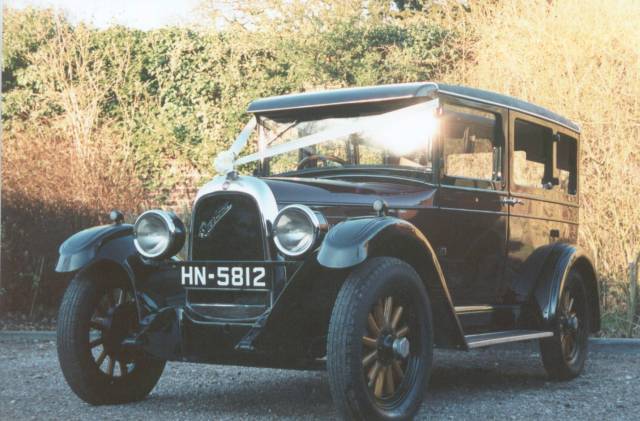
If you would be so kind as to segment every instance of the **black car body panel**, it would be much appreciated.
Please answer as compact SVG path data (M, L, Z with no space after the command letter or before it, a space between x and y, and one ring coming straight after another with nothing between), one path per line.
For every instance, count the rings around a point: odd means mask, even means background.
M193 206L187 261L143 259L134 247L132 225L99 226L74 235L61 246L57 271L89 270L100 263L100 270L115 268L126 271L136 295L140 329L125 342L163 359L294 368L318 368L318 359L325 355L328 323L336 296L349 271L373 256L397 257L410 264L424 281L433 307L436 346L468 350L466 335L516 329L547 330L555 323L560 291L570 269L580 270L586 280L592 312L591 331L599 330L598 293L594 267L589 257L576 245L579 214L575 157L544 175L545 186L518 186L513 177L517 147L513 136L520 119L546 127L553 136L551 143L566 135L575 141L574 155L578 152L579 126L545 109L513 98L476 89L431 83L420 83L275 97L253 102L248 111L257 115L325 112L327 108L370 106L379 103L425 100L438 97L443 103L489 113L495 117L495 145L482 156L495 162L491 181L444 175L445 161L436 158L430 171L407 168L319 167L275 175L262 173L258 166L254 178L233 173L215 178L201 189ZM281 209L292 204L302 205L325 216L330 230L303 258L290 258L279 252L273 240L275 220ZM273 285L266 291L199 289L181 285L181 268L191 265L228 264L241 266L260 261L269 271ZM558 171L571 172L567 193L559 190ZM454 136L465 137L465 151L473 151L475 138L463 130ZM386 214L380 215L372 206L377 199L386 203ZM432 155L442 158L443 148L435 142ZM490 137L492 127L483 125L477 132ZM549 148L554 160L563 153Z

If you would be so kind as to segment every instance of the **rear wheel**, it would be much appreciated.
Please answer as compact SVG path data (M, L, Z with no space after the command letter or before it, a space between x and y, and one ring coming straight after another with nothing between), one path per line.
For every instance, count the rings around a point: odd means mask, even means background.
M329 327L327 365L332 395L340 413L345 417L359 419L408 419L417 412L423 400L430 373L433 349L432 319L429 299L421 279L410 265L396 258L380 257L369 260L352 272L345 282L336 300Z
M577 377L582 371L588 354L589 313L587 297L583 279L577 271L573 270L569 273L556 311L557 319L553 337L543 339L539 342L544 366L548 374L552 379L561 380L567 380Z
M63 298L59 311L57 333L57 345L59 362L64 376L72 390L82 399L91 404L102 404L121 403L141 400L153 389L163 371L165 362L154 358L140 351L134 351L121 346L122 340L135 331L137 327L137 312L132 292L125 281L86 274L74 277Z

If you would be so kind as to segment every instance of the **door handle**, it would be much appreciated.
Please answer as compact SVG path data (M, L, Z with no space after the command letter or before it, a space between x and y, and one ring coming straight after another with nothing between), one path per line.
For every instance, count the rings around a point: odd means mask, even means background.
M517 205L522 205L525 203L522 200L514 197L501 197L500 199L500 203L504 205L508 205L512 206Z

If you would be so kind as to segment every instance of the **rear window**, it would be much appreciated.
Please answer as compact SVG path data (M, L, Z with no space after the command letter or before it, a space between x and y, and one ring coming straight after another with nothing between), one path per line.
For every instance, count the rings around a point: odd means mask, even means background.
M558 138L557 147L557 164L556 166L558 171L559 185L563 192L570 195L577 195L577 140L569 136L562 134L560 134Z
M520 186L542 189L551 187L547 183L551 182L552 176L552 153L553 133L550 128L522 120L516 119L515 123L514 160L514 173L513 178L515 183Z

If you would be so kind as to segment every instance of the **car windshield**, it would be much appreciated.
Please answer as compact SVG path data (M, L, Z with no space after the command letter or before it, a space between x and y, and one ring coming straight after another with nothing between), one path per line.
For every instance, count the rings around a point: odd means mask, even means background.
M271 118L262 116L258 119L257 144L253 149L255 153L241 157L235 164L240 165L256 161L261 162L263 175L286 175L342 168L349 169L360 167L370 167L412 170L419 173L432 172L431 151L431 141L437 126L436 112L437 100L410 105L391 111L369 114L298 120L294 118Z

